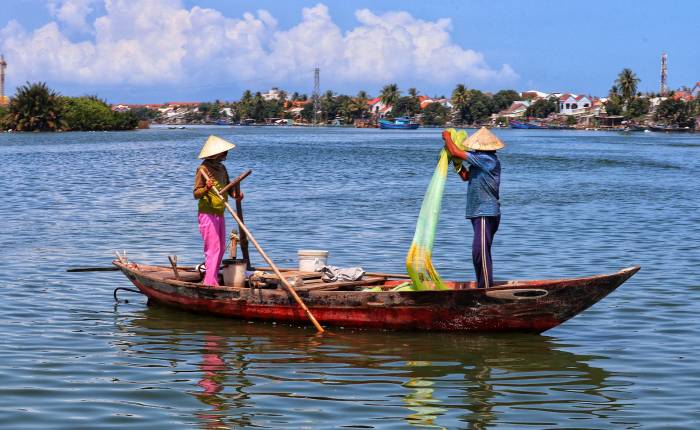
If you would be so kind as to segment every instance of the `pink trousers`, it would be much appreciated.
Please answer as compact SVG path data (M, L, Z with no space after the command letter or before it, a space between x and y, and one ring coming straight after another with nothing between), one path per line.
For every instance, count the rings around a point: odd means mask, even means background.
M199 229L204 243L205 265L206 269L205 276L203 283L210 286L219 286L218 273L225 251L226 240L225 235L225 221L223 216L216 215L205 213L198 213Z

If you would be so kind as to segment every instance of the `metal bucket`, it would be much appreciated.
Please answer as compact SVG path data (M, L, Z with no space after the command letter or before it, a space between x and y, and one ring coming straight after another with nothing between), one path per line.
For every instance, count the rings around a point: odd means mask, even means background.
M233 287L242 288L245 286L247 264L246 260L240 259L226 259L222 261L222 270L224 285Z

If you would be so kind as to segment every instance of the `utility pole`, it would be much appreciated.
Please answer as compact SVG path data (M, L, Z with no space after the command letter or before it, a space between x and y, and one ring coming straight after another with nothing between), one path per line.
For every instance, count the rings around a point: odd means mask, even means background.
M667 57L666 53L662 53L661 60L661 79L660 92L661 96L668 96L667 73Z
M0 55L0 103L1 105L4 101L5 97L5 71L7 64L5 60L3 55Z
M318 126L318 113L320 110L320 68L316 67L314 70L314 86L312 95L313 109L313 126Z

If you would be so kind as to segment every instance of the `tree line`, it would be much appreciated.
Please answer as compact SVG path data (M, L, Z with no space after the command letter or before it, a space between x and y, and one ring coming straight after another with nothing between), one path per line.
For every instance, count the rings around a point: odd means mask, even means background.
M114 112L106 102L95 96L71 97L65 97L52 90L43 82L32 84L28 83L19 87L6 108L0 107L0 128L4 130L25 131L87 131L132 130L138 126L138 118L133 112Z
M355 95L340 94L329 90L318 96L317 104L308 95L295 92L290 95L284 91L279 91L279 98L266 100L260 92L254 93L246 89L238 102L222 102L218 100L213 103L201 103L196 111L187 112L184 119L189 122L215 122L219 120L228 120L234 122L250 120L260 123L270 118L289 118L289 107L301 107L299 115L305 122L312 122L314 118L321 123L329 123L335 121L351 125L355 120L371 118L375 114L368 103L373 98L363 89ZM451 108L439 102L432 103L421 109L419 91L415 88L409 88L404 96L396 83L384 85L378 96L383 104L392 106L391 110L385 114L388 118L401 117L420 117L425 125L443 125L448 122L470 124L487 122L492 114L507 108L515 100L521 97L515 90L502 90L495 94L484 93L475 89L468 89L462 83L456 87L449 99L440 94L429 98L436 100L447 100L454 106ZM149 119L142 110L135 110L139 119ZM230 116L224 118L222 112L224 108L230 108ZM318 106L318 110L314 116L314 105Z
M139 120L159 121L159 112L144 107L125 112L113 112L107 103L95 96L64 97L47 87L45 83L27 84L19 87L7 108L0 107L0 127L4 130L11 129L19 131L50 131L127 130L136 128ZM299 115L307 122L329 123L335 121L351 125L355 120L372 118L374 114L368 102L372 99L366 91L360 91L354 96L327 91L321 95L315 104L313 98L296 92L290 95L284 91L279 91L279 97L266 100L262 93L246 90L238 101L203 103L185 114L184 119L187 123L237 122L249 120L261 123L270 118L289 118L289 107L301 107ZM464 84L457 84L449 98L441 94L429 98L435 100L422 109L417 88L409 88L404 95L395 82L384 86L378 95L383 104L393 106L387 114L388 118L405 116L420 119L424 125L442 126L448 123L459 125L477 125L489 122L494 114L508 108L515 101L523 99L516 90L502 90L493 94L467 88ZM649 118L652 108L650 99L654 94L643 95L637 90L640 80L632 70L623 68L609 92L605 107L607 115L623 115L626 119L640 122ZM654 111L653 119L660 123L692 127L700 111L700 100L687 102L670 97L660 102ZM544 118L559 111L559 100L555 97L533 100L523 114L528 117ZM497 122L507 125L507 118L498 118ZM318 111L314 113L314 106L318 106ZM442 101L448 100L452 107Z
M652 93L642 94L638 89L638 85L641 80L637 76L631 69L625 68L619 74L609 92L605 107L608 115L620 115L629 120L642 122L647 119L652 111L651 99L662 95ZM676 125L682 127L694 127L697 118L700 114L700 99L697 98L689 102L674 97L673 90L664 100L660 101L653 111L652 120L665 125Z

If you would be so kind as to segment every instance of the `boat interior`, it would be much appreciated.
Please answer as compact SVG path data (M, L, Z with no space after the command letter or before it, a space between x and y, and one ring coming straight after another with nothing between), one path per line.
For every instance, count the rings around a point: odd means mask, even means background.
M399 286L410 282L409 276L404 274L396 274L367 272L360 280L327 282L322 279L322 273L301 271L289 268L280 268L281 275L299 292L322 291L361 291L369 289L373 291L389 291ZM178 267L176 273L172 267L158 266L138 265L138 270L151 277L164 281L177 281L204 287L201 283L203 275L193 267ZM283 289L282 280L268 267L255 267L249 274L242 288L277 289ZM477 288L474 281L466 282L445 281L446 286L453 290L461 290ZM513 281L496 281L495 287L512 285ZM205 287L210 288L230 289L238 287L224 285L223 279L220 279L220 287Z

